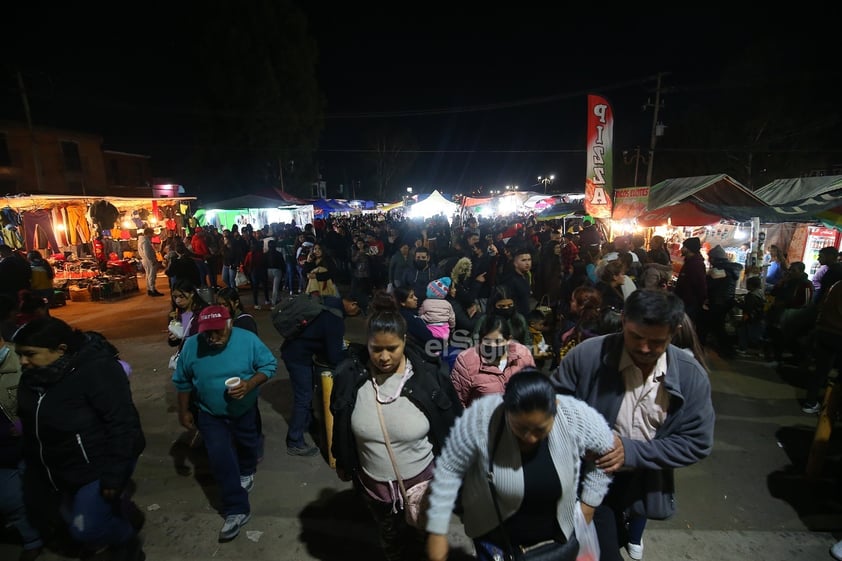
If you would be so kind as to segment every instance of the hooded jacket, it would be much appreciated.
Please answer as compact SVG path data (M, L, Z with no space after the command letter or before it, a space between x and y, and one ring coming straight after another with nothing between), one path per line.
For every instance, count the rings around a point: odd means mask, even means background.
M707 289L709 306L720 308L729 308L733 306L735 302L735 294L737 283L743 268L741 264L732 262L726 258L713 258L711 262L711 267L707 279Z
M138 413L133 402L128 378L117 357L117 351L100 333L86 332L86 341L79 350L54 364L59 370L49 381L41 380L37 374L42 368L27 369L23 371L18 392L18 411L23 424L24 457L28 468L39 471L57 491L72 492L97 479L105 489L120 489L124 488L145 445L145 440Z

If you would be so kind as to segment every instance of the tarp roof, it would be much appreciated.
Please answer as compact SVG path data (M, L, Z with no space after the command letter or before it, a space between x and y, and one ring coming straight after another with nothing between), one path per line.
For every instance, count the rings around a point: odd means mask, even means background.
M291 204L279 198L272 198L255 195L244 195L238 197L212 202L200 204L202 207L208 209L231 210L254 208L258 209L263 208L276 208L288 206Z
M785 204L792 201L818 197L835 191L842 190L842 175L834 176L812 177L781 179L773 181L755 191L756 195L770 205Z
M766 206L763 200L736 180L725 174L667 179L651 187L649 193L647 208L651 211L689 200L693 202L703 202L711 205L730 206Z
M96 196L86 195L81 196L75 195L24 194L12 196L0 197L0 207L8 207L18 210L31 210L54 207L62 204L75 203L88 204L103 200L111 203L119 210L147 206L151 205L153 201L163 204L168 204L178 201L192 201L197 199L191 196L177 197L151 197L147 198L133 197Z
M447 216L455 212L459 208L459 204L446 200L436 189L432 193L423 200L414 204L410 208L410 212L417 215L422 214L426 216L432 216L441 213Z

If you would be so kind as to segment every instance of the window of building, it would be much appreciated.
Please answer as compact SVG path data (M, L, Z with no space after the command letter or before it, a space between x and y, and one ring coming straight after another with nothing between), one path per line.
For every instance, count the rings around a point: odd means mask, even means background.
M72 172L82 172L81 158L80 157L78 143L70 141L62 141L61 144L65 171Z
M144 177L143 170L143 166L142 162L135 162L136 170L136 178L135 185L139 185L143 184Z
M8 148L7 137L6 133L0 133L0 167L11 167L12 163L10 153Z
M75 195L81 195L85 194L84 189L82 182L76 181L70 181L67 183L68 187L69 193Z

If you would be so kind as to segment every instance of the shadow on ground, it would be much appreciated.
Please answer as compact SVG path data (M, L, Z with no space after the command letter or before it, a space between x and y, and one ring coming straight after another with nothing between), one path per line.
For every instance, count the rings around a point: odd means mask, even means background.
M810 531L835 531L842 528L842 463L842 432L837 427L828 443L827 454L820 474L813 478L807 478L805 471L815 431L814 427L782 427L776 433L779 444L792 463L767 475L767 486L772 496L789 504Z
M350 559L364 559L368 561L379 561L384 558L379 544L376 525L371 515L354 490L336 491L332 489L324 489L317 500L307 505L299 514L301 529L299 541L305 545L310 555L323 561L346 561ZM453 548L448 556L449 561L468 561L474 559L473 555L461 548Z

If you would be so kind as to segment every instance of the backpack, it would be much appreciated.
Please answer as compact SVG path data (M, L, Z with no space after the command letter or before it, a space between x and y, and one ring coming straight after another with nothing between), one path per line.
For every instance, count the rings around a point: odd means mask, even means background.
M271 313L271 320L278 333L286 339L292 339L300 335L313 320L324 311L329 311L342 321L343 315L340 310L324 305L320 298L302 294L283 302L276 304Z

